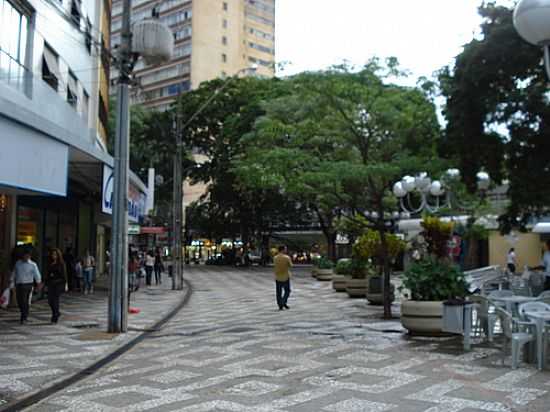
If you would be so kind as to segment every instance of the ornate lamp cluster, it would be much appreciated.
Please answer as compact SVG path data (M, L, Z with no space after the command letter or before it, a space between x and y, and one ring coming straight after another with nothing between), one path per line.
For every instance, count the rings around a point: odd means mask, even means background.
M448 169L440 180L432 180L425 171L420 173L414 177L409 175L405 176L393 185L393 194L399 199L401 208L408 215L414 215L424 211L428 211L434 213L443 208L448 208L452 207L452 196L451 187L453 182L461 181L461 172L457 169ZM482 192L486 191L489 187L490 183L490 178L487 172L481 171L477 173L477 187ZM419 204L413 207L413 194L420 198Z

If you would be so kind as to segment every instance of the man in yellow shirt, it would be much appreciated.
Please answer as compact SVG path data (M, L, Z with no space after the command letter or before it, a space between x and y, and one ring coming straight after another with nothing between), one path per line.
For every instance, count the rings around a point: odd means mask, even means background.
M291 291L290 286L290 275L291 277L290 269L292 266L292 262L290 258L286 253L286 246L280 246L278 254L274 258L274 269L276 285L276 297L279 310L288 309L287 301Z

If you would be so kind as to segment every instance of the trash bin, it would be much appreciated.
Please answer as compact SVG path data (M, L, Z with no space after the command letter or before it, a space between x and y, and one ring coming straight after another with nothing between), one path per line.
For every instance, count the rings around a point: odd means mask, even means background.
M443 302L443 324L442 328L443 332L462 334L464 333L464 310L465 306L472 303L462 300L449 300Z

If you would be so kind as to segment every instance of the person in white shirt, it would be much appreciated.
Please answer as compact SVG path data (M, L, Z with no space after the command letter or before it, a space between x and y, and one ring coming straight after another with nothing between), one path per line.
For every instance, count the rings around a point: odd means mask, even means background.
M515 274L516 273L517 261L516 253L514 248L511 248L508 253L507 258L507 266L511 274Z
M150 286L152 282L152 276L154 268L155 263L155 259L154 255L152 251L149 251L146 255L145 260L146 280L146 286Z
M535 267L529 268L531 270L541 270L544 272L546 279L544 290L550 290L550 240L547 240L545 244L546 246L546 250L543 255L540 265Z
M41 285L41 275L36 263L31 260L31 254L30 250L25 250L21 259L16 262L13 272L13 280L15 285L17 302L21 313L20 322L23 325L27 320L30 307L29 302L33 287L35 283L40 289Z

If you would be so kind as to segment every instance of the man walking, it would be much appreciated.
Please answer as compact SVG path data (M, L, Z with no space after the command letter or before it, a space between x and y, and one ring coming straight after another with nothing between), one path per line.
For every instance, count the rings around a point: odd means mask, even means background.
M31 253L28 249L23 252L22 259L17 261L14 268L14 280L16 291L17 302L21 313L20 323L22 324L26 322L29 314L29 302L34 282L39 288L41 283L41 275L37 266L36 263L31 260Z
M274 269L276 285L276 297L279 310L288 309L287 301L291 291L290 286L290 275L291 277L290 269L292 266L292 262L290 258L286 253L286 247L281 245L278 249L278 253L274 259Z

